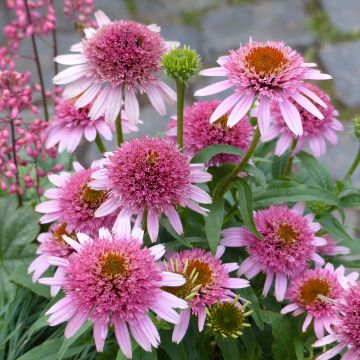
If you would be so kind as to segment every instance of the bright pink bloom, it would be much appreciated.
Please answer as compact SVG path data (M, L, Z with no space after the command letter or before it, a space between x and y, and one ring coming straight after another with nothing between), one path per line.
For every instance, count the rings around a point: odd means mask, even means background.
M70 153L75 151L84 136L87 141L91 142L95 140L97 133L109 141L112 139L112 129L110 125L106 123L104 117L102 116L95 120L91 120L89 115L90 105L77 109L74 105L73 100L61 100L55 108L55 114L49 128L49 133L46 145L48 147L52 147L57 144L59 144L59 152L63 152L66 148ZM138 131L137 125L130 123L125 113L123 111L122 120L123 133L127 134L133 131Z
M212 114L221 101L214 100L212 101L197 102L190 106L186 107L184 113L184 148L191 156L210 145L217 144L225 144L235 146L245 152L247 149L252 139L253 129L246 116L239 122L235 126L231 128L226 125L228 114L223 115L219 120L211 124L209 121ZM235 163L239 162L239 156L232 155L220 154L215 157L211 160L211 164L224 163ZM169 125L168 137L175 139L177 130L176 117L173 117Z
M138 229L132 234L125 232L116 236L111 234L108 230L101 228L98 235L93 239L84 234L77 233L79 243L68 237L64 236L64 240L75 249L75 253L66 260L58 257L51 258L50 262L63 268L64 275L60 278L43 278L38 281L44 284L62 286L66 296L48 310L47 314L51 314L47 322L52 326L68 321L65 331L65 338L73 336L89 318L93 322L95 343L98 351L103 351L103 349L109 326L113 325L117 341L122 351L127 358L131 358L132 352L129 331L137 343L146 351L151 351L152 346L156 348L160 342L160 336L154 324L149 315L150 310L163 319L172 323L177 323L180 319L174 308L187 309L187 302L161 289L165 286L179 286L185 282L184 278L180 275L162 271L156 263L164 253L164 245L157 245L150 248L142 247L142 236L143 232Z
M290 148L293 140L297 140L297 144L294 150L294 154L298 152L308 143L314 156L318 157L324 154L326 150L326 140L333 144L337 143L338 139L335 131L343 131L344 127L342 123L336 119L338 113L333 106L328 95L318 87L310 83L305 83L304 87L314 93L326 104L326 108L322 112L324 117L321 121L310 112L303 108L293 100L292 102L296 107L300 114L303 127L303 135L297 136L290 130L285 122L278 104L272 105L272 117L273 123L268 133L262 139L262 141L269 141L278 137L275 154L280 157L284 152ZM303 96L308 96L304 92Z
M195 315L198 319L198 327L200 332L203 330L206 317L206 313L205 308L213 305L218 301L227 299L236 296L230 289L238 289L248 287L250 283L246 280L237 278L230 278L228 273L238 269L238 265L234 263L223 264L220 258L224 251L224 247L220 247L215 257L209 252L199 249L184 250L171 256L165 263L166 270L183 275L186 279L186 283L178 287L169 288L168 291L181 298L189 300L189 309L182 310L180 315L181 321L175 326L172 338L174 342L179 343L183 338L188 328L191 314Z
M270 102L278 103L285 122L291 131L298 136L304 134L300 115L298 110L290 100L294 100L317 117L323 120L323 116L312 101L326 107L323 101L314 93L303 86L303 80L317 80L330 79L329 75L321 74L319 70L312 69L315 64L305 63L302 57L294 50L280 42L273 41L263 42L250 42L235 50L230 50L229 55L220 57L218 61L219 67L204 70L199 73L205 76L226 76L227 80L216 83L197 91L195 96L205 96L215 94L234 87L236 92L220 103L211 117L210 122L215 121L232 109L228 119L228 126L232 127L241 120L251 107L255 99L259 101L258 125L262 135L266 135L270 125Z
M59 63L71 66L54 77L54 84L69 84L62 95L67 99L78 97L75 106L79 108L91 103L90 117L94 120L103 115L108 123L114 123L120 111L123 104L129 120L135 123L139 118L139 106L136 93L147 93L150 101L156 110L162 115L166 114L165 102L172 103L176 100L176 95L167 85L158 78L158 74L161 69L161 58L163 54L170 45L165 42L159 34L160 28L154 25L147 26L131 21L119 21L111 22L103 12L97 11L95 15L99 29L85 28L85 39L80 43L73 46L71 50L77 54L58 56L55 60Z
M323 268L318 268L314 270L310 269L306 270L299 276L293 279L288 290L286 297L291 303L283 308L281 312L283 314L291 312L296 316L306 312L307 314L302 329L304 333L314 318L314 330L316 335L320 340L324 335L324 329L331 333L331 323L335 315L335 311L331 303L321 299L317 296L321 295L333 301L339 299L343 291L343 283L346 288L347 279L352 280L357 273L350 274L348 278L345 275L345 268L341 266L335 270L333 265L329 263Z
M256 237L245 227L234 227L223 230L223 236L222 245L230 247L245 247L249 255L247 259L240 265L238 273L240 275L245 274L249 280L261 272L266 273L266 279L263 292L265 297L268 293L275 277L275 296L278 301L283 301L285 296L288 284L288 279L297 276L307 268L309 262L312 260L319 264L324 264L324 260L317 254L316 246L321 246L325 244L325 240L315 235L320 228L320 224L313 222L314 216L313 214L302 215L305 207L301 204L297 204L291 209L286 206L274 205L267 209L258 211L254 214L254 219L257 230L263 237L262 241Z
M49 232L39 234L37 239L39 243L36 253L40 255L31 263L28 269L28 273L33 273L32 281L35 282L52 266L49 262L49 258L55 256L66 260L75 250L67 243L63 239L63 235L70 237L76 241L76 237L75 233L68 233L66 230L66 224L55 224L51 227ZM61 277L63 276L63 267L58 267L54 274L54 278ZM51 286L51 295L55 296L61 288L58 286Z
M347 348L347 352L341 357L341 360L356 360L360 359L360 283L354 283L344 294L340 300L336 301L335 308L337 312L337 316L333 320L333 326L330 334L317 341L312 345L315 347L322 347L335 342L337 343L337 345L316 358L316 360L328 360L334 357Z
M189 164L188 158L180 152L178 148L172 141L155 138L144 137L126 142L113 153L105 154L104 168L94 172L92 176L94 180L90 183L90 187L97 191L109 191L109 198L96 211L95 216L100 217L117 212L118 216L113 228L114 233L124 227L129 228L132 215L137 214L137 224L141 224L144 211L147 210L147 227L151 241L156 241L159 229L159 218L164 213L174 229L179 234L183 233L183 229L180 217L176 209L177 206L187 207L202 214L206 215L206 209L201 208L196 202L207 204L211 203L211 198L206 192L193 184L211 181L211 175L205 171L203 164Z
M74 20L82 25L89 26L93 26L93 21L89 20L90 15L93 13L95 0L64 0L63 13L69 18Z
M58 175L49 175L48 178L56 187L45 191L44 195L50 199L37 205L35 210L45 214L40 219L40 223L49 223L55 221L67 224L66 231L70 232L83 232L90 235L97 234L99 227L112 227L115 220L115 215L110 215L100 218L96 217L95 213L100 206L108 199L108 193L105 191L97 191L90 188L89 184L92 174L99 168L95 165L89 169L85 169L78 163L74 163L74 167L76 171L74 174L63 172Z
M318 252L325 255L330 256L345 255L350 254L350 249L344 246L338 246L336 242L331 236L327 235L326 234L323 238L326 240L326 244L322 246L318 247Z

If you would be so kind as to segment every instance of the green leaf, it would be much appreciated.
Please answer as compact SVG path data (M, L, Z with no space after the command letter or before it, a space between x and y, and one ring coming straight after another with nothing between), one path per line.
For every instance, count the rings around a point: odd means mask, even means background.
M16 284L24 287L35 293L40 296L50 299L51 298L50 293L49 287L47 286L36 283L33 283L31 279L31 275L28 274L27 269L27 265L25 264L19 264L14 270L9 279L12 282Z
M341 197L340 201L341 207L348 208L356 208L360 207L360 194L358 193L350 193L352 194L348 194L342 197Z
M253 215L253 205L252 192L250 187L244 179L240 178L236 181L238 192L240 213L244 223L247 227L254 235L260 239L262 239L262 237L257 230L254 222Z
M324 230L331 235L334 239L352 242L353 240L351 236L346 232L344 228L335 217L331 214L325 214L321 216L320 216L318 220Z
M92 323L88 321L82 326L80 330L75 333L72 337L68 338L64 338L64 339L58 353L58 360L59 360L63 359L66 353L72 344L77 340L92 327Z
M211 250L214 255L220 242L222 225L223 224L224 206L224 198L220 198L212 202L210 208L210 212L205 219L205 230L207 239Z
M254 205L255 208L264 208L274 204L280 204L289 202L308 201L320 201L330 205L337 206L339 205L339 200L336 195L324 189L314 185L305 185L290 181L275 181L270 183L265 191L257 193L253 195Z
M246 166L245 164L244 170L248 173L254 176L254 177L263 191L266 187L266 178L262 171L259 169L255 167L248 164Z
M187 360L189 359L183 344L184 343L176 344L171 340L171 332L162 330L160 332L161 342L160 346L167 354L171 360Z
M258 300L259 300L251 286L249 286L249 287L241 289L239 292L243 298L250 301L248 308L254 311L251 315L255 322L258 328L262 331L264 330L264 322L261 316L261 311Z
M191 163L207 163L215 156L219 154L226 154L242 156L244 155L243 151L237 147L229 145L223 144L214 144L216 145L212 145L208 146L200 151L192 158Z
M305 152L300 152L297 156L308 173L315 183L321 187L331 191L335 188L333 179L330 174L324 166L316 159L311 155Z
M264 321L271 325L274 339L272 346L273 353L274 359L279 360L293 360L295 356L294 341L295 334L294 327L289 318L274 312L263 310L262 315Z
M60 345L61 347L62 340L61 338L57 338L55 339L51 339L46 341L40 345L33 348L29 351L24 354L25 355L20 356L17 360L52 360L57 359L57 355Z
M163 228L165 228L168 233L174 238L184 245L189 248L191 248L194 246L183 236L178 235L173 229L169 222L166 218L161 218L160 220L160 224L161 224Z
M304 344L300 338L296 337L295 339L294 337L294 343L296 356L297 360L304 360Z
M156 360L157 358L157 352L154 348L152 352L148 352L139 347L137 347L133 353L133 360Z
M220 349L224 360L228 360L241 359L241 356L238 344L238 341L233 339L226 339L219 337L215 340Z

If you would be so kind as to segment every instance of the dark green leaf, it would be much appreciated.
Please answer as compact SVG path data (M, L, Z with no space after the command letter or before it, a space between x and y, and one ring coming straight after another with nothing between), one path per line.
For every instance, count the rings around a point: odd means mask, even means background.
M56 338L58 339L53 339L45 341L45 342L40 345L33 348L29 351L24 354L25 355L20 356L17 360L52 360L57 359L57 354L62 342L62 338Z
M240 213L244 223L251 232L260 239L262 238L261 234L257 230L254 222L253 215L253 205L252 192L250 187L244 179L240 178L236 181L238 192Z
M215 254L220 241L222 225L223 221L224 209L224 198L219 198L212 203L210 207L210 211L208 215L205 220L205 230L207 239L209 243L210 248L213 254Z
M324 166L316 159L311 155L305 152L300 152L297 156L300 160L302 164L316 184L323 188L331 191L335 188L333 180L330 174Z
M348 194L342 197L341 196L340 202L341 206L345 208L355 208L360 207L360 194L358 193L350 193L352 194Z
M189 248L191 248L194 246L183 236L178 235L173 229L169 222L166 218L161 218L160 220L160 224L165 228L170 235L184 245Z
M232 145L220 144L214 144L216 145L212 145L208 146L200 151L192 158L191 163L206 163L210 161L213 157L219 154L226 154L242 156L244 155L243 151L237 147L231 146Z
M244 169L245 171L250 174L254 176L259 185L262 189L263 191L266 187L266 178L262 171L259 169L255 167L248 164L244 167Z
M346 232L344 228L335 217L331 214L325 214L321 216L318 220L324 230L331 235L334 239L338 240L349 241L353 241L352 237Z

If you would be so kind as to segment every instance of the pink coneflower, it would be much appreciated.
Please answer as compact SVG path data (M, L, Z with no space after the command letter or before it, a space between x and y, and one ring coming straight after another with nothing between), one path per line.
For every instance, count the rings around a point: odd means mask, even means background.
M322 246L318 247L318 252L325 255L330 256L345 255L350 254L350 250L348 247L342 246L337 245L336 241L330 236L326 235L322 237L326 240L326 244Z
M46 144L46 148L50 148L59 143L59 152L66 150L70 152L74 152L84 137L90 142L94 141L97 134L102 136L109 141L112 139L112 130L110 125L106 123L103 116L101 116L95 120L91 120L89 115L90 105L77 109L74 105L74 100L60 100L55 109L55 114L48 131L48 136ZM122 123L123 133L127 134L134 131L138 131L138 127L134 124L130 123L125 113L122 113Z
M102 11L96 11L95 16L99 29L85 28L85 39L80 43L72 46L71 51L79 54L58 56L54 61L71 67L59 73L53 80L55 84L69 84L62 95L67 99L78 97L75 106L79 108L91 103L90 117L94 120L103 115L108 123L113 123L120 112L123 102L129 121L136 122L139 117L139 106L136 93L147 93L150 101L156 110L162 115L166 114L165 102L174 103L176 99L175 92L159 79L158 74L161 69L161 58L164 53L172 44L165 42L159 33L161 29L155 25L146 26L132 21L111 21Z
M174 342L179 343L185 335L189 324L191 314L195 315L198 319L198 327L200 332L203 330L206 317L206 307L214 305L217 301L237 296L229 289L238 289L248 287L250 283L246 280L237 278L230 278L228 273L237 269L238 265L234 263L223 264L219 257L222 255L221 246L216 257L211 254L201 249L197 249L185 250L170 257L165 263L165 269L171 272L183 275L187 282L181 286L166 289L178 297L189 301L189 309L183 310L180 315L181 320L175 326L172 338Z
M67 224L66 231L70 232L83 232L90 235L97 233L100 227L112 227L115 220L115 215L110 215L100 218L95 217L96 210L108 199L108 195L107 191L97 191L90 188L89 184L92 174L99 168L95 166L89 169L85 169L78 163L74 163L74 167L76 171L74 174L63 172L58 175L51 174L47 177L56 187L45 191L44 195L50 199L37 205L35 210L45 214L40 219L40 223L49 223L55 221Z
M260 241L245 227L236 227L225 229L223 235L222 245L230 247L245 247L249 255L247 259L239 266L238 275L245 274L249 280L261 272L266 273L266 279L263 292L264 296L267 296L275 276L275 296L278 301L283 301L286 293L288 279L297 276L306 269L308 263L312 260L322 265L324 261L316 252L316 247L325 244L325 240L314 234L321 228L318 223L313 222L314 217L313 214L302 215L305 207L301 204L297 204L291 209L284 205L274 205L267 209L255 212L254 217L255 224L258 231L263 237Z
M203 96L215 94L234 87L236 92L220 103L211 117L210 122L215 121L232 109L228 119L228 126L234 126L249 110L256 98L259 103L258 125L262 135L267 133L270 123L270 105L272 101L278 103L285 122L292 132L297 135L302 135L303 131L301 119L298 109L294 105L290 99L294 100L321 120L323 116L312 101L326 107L323 101L312 91L304 87L303 81L308 79L317 80L330 79L329 75L321 74L319 70L312 69L315 64L305 63L302 57L294 50L280 42L273 41L263 42L250 42L235 50L230 50L229 55L220 57L217 62L221 66L205 70L199 73L205 76L226 76L227 80L216 83L197 91L194 95Z
M68 233L66 230L66 224L53 224L51 227L49 232L39 234L37 239L39 243L36 253L40 255L31 263L28 269L29 274L33 272L32 280L35 283L51 266L48 260L50 257L55 256L60 258L67 259L75 250L63 240L63 234L75 240L77 239L75 233ZM63 276L63 268L58 267L54 274L54 278L61 277ZM58 286L51 286L51 295L55 296L61 288Z
M291 312L296 316L306 312L307 314L301 331L305 332L314 318L314 330L316 335L320 340L324 335L324 329L331 333L331 323L335 315L335 311L331 303L323 300L318 297L321 295L333 301L339 299L343 291L342 285L348 279L345 275L345 268L341 266L335 270L333 265L329 263L323 268L318 268L314 270L310 269L306 270L299 276L293 279L288 290L286 298L292 302L281 310L282 315ZM354 273L349 275L349 280L353 280Z
M335 342L337 343L337 345L316 358L316 360L327 360L334 357L347 348L347 352L341 357L341 360L356 360L360 359L360 283L355 284L346 291L341 299L336 301L335 307L337 314L333 322L332 332L328 335L317 341L312 345L315 347L322 347Z
M65 338L73 336L89 318L93 322L94 330L94 337L97 350L102 352L109 327L113 324L117 341L122 351L126 357L131 358L132 352L129 331L137 343L146 351L151 351L152 346L157 347L160 341L159 333L149 315L150 310L166 321L176 324L179 320L179 315L173 308L187 309L187 302L161 289L165 286L178 286L184 283L184 278L180 275L160 270L156 262L164 254L164 245L159 245L149 248L142 248L142 230L132 234L125 232L116 236L111 234L107 229L101 228L97 237L91 238L84 234L77 233L79 243L68 237L64 236L64 240L75 249L75 253L66 260L54 256L50 261L54 264L63 267L64 274L63 278L43 278L38 281L44 284L61 286L66 296L48 310L47 314L51 314L47 322L52 326L68 321L65 331Z
M338 113L333 106L328 95L318 87L312 84L308 83L303 85L307 89L318 95L319 97L327 106L322 112L324 117L321 121L311 113L293 101L300 114L303 127L303 135L297 136L290 130L285 122L278 104L272 105L272 116L273 124L266 136L261 139L264 141L269 141L278 137L277 144L275 150L275 154L280 156L291 147L293 140L297 140L297 144L294 150L294 154L298 152L308 143L314 156L318 157L324 154L326 150L326 140L333 144L337 143L338 139L335 131L343 131L344 127L342 123L336 119ZM304 92L303 96L308 96Z
M220 103L219 99L211 101L197 102L185 108L184 115L184 149L191 155L193 155L207 146L215 144L225 144L234 146L240 148L244 153L247 149L252 139L253 129L246 116L232 128L227 126L227 122L228 114L224 114L222 117L211 124L209 121L212 114ZM225 163L235 163L239 162L239 156L231 155L221 154L216 156L211 160L210 164ZM176 117L173 117L169 125L168 137L176 139Z
M166 215L175 231L180 235L183 231L181 220L176 208L178 206L183 206L206 215L206 209L201 208L196 202L207 204L211 203L211 199L207 192L192 184L206 182L211 179L211 175L206 172L203 164L190 164L186 156L182 154L172 141L155 138L144 137L139 139L134 139L125 143L113 153L106 153L105 167L93 173L93 180L90 184L91 188L98 191L106 191L110 194L108 200L103 203L95 213L97 217L112 214L120 208L113 230L116 232L123 227L129 228L132 215L137 214L137 223L141 223L144 211L147 211L147 227L151 241L156 241L159 229L159 219L162 214Z

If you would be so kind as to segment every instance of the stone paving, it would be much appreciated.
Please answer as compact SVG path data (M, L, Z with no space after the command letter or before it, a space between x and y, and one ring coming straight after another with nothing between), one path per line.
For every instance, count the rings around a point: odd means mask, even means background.
M328 165L335 177L340 177L348 167L357 149L357 140L350 135L351 127L351 118L360 111L360 0L174 0L97 0L96 7L101 9L113 19L122 18L130 18L149 23L156 23L161 26L164 37L169 40L178 40L198 50L206 65L213 65L217 57L225 53L230 48L237 48L240 42L245 42L251 37L255 40L283 40L303 53L309 61L317 61L321 69L333 75L333 82L322 82L333 97L348 128L341 136L338 148L329 146L329 150L323 158L324 163ZM162 132L166 129L168 118L159 116L144 99L141 115L145 123L141 128L140 133L154 135ZM79 40L79 35L74 33L70 24L60 17L59 32L59 52L66 52L70 45ZM53 75L52 52L44 42L38 42L44 67L45 76L49 83ZM81 152L81 159L87 162L98 152L95 148L84 145ZM0 2L0 25L3 26L9 17L4 5L5 0ZM22 60L19 64L20 70L30 70L36 77L36 69L28 61ZM25 43L22 50L23 54L31 54L31 48ZM198 79L196 88L206 84L207 79ZM354 177L356 184L360 186L360 170ZM192 101L193 86L189 88L188 101ZM60 14L62 1L54 0ZM0 42L4 39L0 34Z

